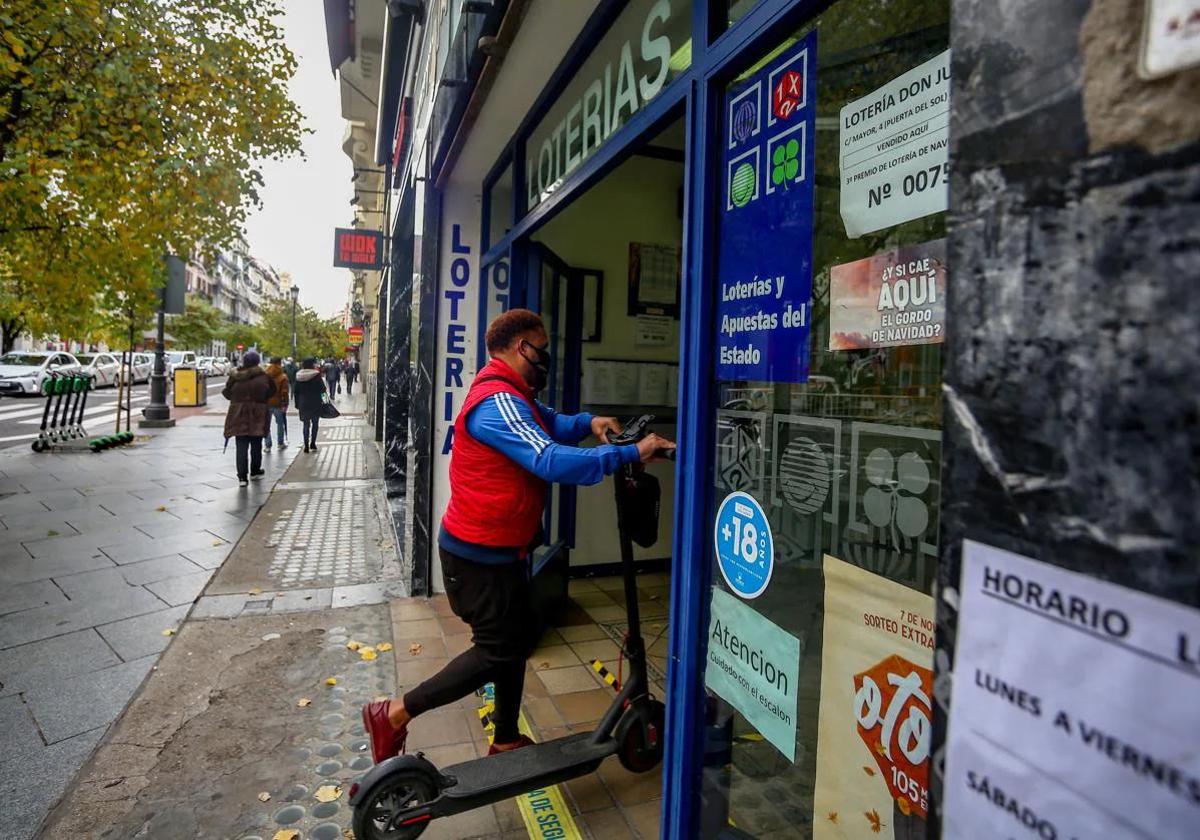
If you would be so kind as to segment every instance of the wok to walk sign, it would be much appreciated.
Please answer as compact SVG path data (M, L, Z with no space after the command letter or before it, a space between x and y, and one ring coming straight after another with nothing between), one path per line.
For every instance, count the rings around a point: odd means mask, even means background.
M383 266L383 235L378 231L351 229L335 229L334 266L365 270L380 270Z
M814 838L905 838L923 836L928 810L929 759L932 736L932 701L933 599L929 596L827 555L824 560L825 593L820 710L818 729Z

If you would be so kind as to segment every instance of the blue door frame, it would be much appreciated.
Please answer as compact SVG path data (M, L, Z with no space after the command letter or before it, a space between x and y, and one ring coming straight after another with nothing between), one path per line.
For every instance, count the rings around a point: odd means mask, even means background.
M530 236L579 195L604 177L659 131L682 115L686 122L683 271L681 305L679 410L677 432L680 451L675 474L674 558L671 579L667 725L663 769L662 838L685 840L697 837L706 704L703 680L713 551L710 539L714 401L712 341L715 303L715 253L699 244L713 241L720 186L718 178L723 89L734 76L755 62L798 26L835 0L760 0L750 12L722 32L728 0L692 0L692 64L617 131L552 194L526 214L524 205L525 143L530 134L626 4L626 0L602 0L484 181L482 208L483 267L508 259L511 306L527 301L537 280L528 276ZM501 238L489 237L490 191L511 161L513 177L513 227ZM480 346L486 326L480 318Z

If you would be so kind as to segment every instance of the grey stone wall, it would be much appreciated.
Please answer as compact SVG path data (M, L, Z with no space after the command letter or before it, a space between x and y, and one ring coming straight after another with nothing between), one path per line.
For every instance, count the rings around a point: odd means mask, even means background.
M1200 607L1200 69L1147 83L1136 76L1143 4L1140 0L954 0L952 38L954 77L945 432L933 794L937 810L957 614L955 608L962 538L970 538L1183 603Z

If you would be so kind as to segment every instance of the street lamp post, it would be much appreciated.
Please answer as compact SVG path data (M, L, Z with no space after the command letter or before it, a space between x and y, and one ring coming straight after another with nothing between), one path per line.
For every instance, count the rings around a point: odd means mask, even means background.
M296 315L298 296L300 291L297 285L293 285L290 289L292 304L292 358L296 361L297 353L297 342Z

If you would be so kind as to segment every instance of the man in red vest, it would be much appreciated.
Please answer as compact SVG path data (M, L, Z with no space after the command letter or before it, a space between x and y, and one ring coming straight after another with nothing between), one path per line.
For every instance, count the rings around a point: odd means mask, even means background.
M400 698L368 703L361 712L376 763L403 751L409 722L419 714L455 701L492 681L495 689L494 737L489 755L530 744L517 725L526 665L542 630L532 603L526 558L538 538L548 485L552 482L592 485L629 463L651 461L675 445L653 433L630 447L607 444L608 435L621 433L617 419L586 414L562 415L535 400L535 394L545 386L551 365L548 335L538 314L516 308L495 318L484 337L491 360L475 377L454 427L454 442L449 471L451 495L438 538L443 580L451 609L472 627L472 647ZM601 444L585 449L576 445L590 434Z

